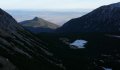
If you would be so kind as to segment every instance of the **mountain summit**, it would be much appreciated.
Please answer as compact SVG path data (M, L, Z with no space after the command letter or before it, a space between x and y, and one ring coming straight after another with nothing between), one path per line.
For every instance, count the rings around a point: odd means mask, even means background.
M38 21L42 18L36 17L34 18L32 19Z
M32 20L28 20L21 22L20 22L23 26L32 27L36 27L47 28L56 29L58 26L59 28L59 26L55 24L41 18L37 17L33 18Z
M96 32L109 33L113 33L120 32L120 3L117 3L113 4L102 6L85 15L81 17L73 19L72 19L63 25L61 28L57 29L57 32L66 33L81 33Z
M59 27L59 26L55 24L41 18L37 17L36 17L31 20L25 20L27 21L20 22L23 26L29 30L34 33L47 32L51 32L55 29Z

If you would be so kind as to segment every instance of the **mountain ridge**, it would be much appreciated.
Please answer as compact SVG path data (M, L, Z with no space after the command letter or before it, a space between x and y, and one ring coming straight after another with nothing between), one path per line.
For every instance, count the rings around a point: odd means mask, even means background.
M118 22L120 22L119 18L120 20L120 15L119 11L120 13L120 8L115 6L116 7L112 6L118 4L116 3L114 4L113 4L102 6L85 15L81 17L72 19L66 23L61 27L56 30L56 32L65 33L85 33L94 32L109 33L119 32L120 30L120 23Z

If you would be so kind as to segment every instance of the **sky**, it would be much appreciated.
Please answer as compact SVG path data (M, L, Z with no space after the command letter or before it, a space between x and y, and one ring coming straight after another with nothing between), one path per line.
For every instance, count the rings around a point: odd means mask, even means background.
M41 9L52 10L67 9L92 9L96 8L100 6L109 4L119 2L120 0L0 0L0 8L5 9L18 9L16 10L20 9L37 10Z

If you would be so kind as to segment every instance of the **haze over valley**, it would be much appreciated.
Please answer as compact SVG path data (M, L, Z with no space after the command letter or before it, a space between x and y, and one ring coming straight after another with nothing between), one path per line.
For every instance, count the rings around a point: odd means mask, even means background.
M60 25L62 25L69 20L73 18L76 18L82 16L91 11L92 10L87 9L89 10L77 10L73 11L75 10L61 11L44 11L46 10L41 11L37 10L37 11L32 10L34 11L26 10L7 10L8 14L9 13L19 22L26 20L29 20L35 17L39 17L54 23Z

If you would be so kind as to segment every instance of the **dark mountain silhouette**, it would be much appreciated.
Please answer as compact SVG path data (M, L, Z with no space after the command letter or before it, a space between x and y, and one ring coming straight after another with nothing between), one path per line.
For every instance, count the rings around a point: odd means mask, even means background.
M81 17L73 19L72 19L66 23L61 27L57 29L57 32L66 33L87 33L92 32L96 33L94 32L99 33L99 32L104 33L111 33L120 32L120 3L117 3L113 4L102 6L85 15Z
M36 17L31 20L27 20L22 22L19 22L27 29L34 33L48 32L53 32L54 30L55 29L59 27L59 26L55 24L41 18Z
M7 13L1 9L0 10L0 70L2 69L3 70L63 70L64 68L61 63L61 61L55 58L53 54L49 52L44 42L41 41L33 35L27 31L25 31L25 30L21 25L17 23L15 19Z

